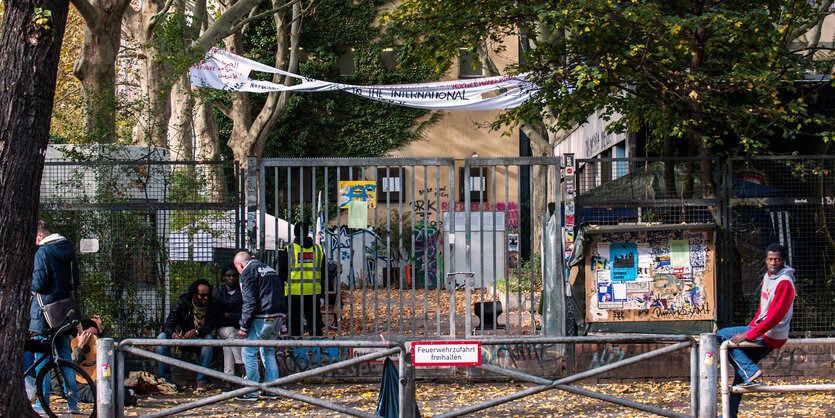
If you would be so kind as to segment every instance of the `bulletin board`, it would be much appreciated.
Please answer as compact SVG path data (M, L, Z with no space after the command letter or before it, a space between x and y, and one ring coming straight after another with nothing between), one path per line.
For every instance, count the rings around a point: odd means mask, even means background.
M588 231L591 240L585 254L586 300L586 321L590 323L599 322L610 322L714 320L715 298L715 273L714 228L705 224L685 225L636 226L632 228L614 227L600 227Z

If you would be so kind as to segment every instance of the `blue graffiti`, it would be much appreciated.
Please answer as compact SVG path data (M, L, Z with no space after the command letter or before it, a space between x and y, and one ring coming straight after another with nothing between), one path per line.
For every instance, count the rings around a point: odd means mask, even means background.
M329 245L326 249L329 253L329 258L333 260L339 260L342 265L341 283L349 283L355 286L360 285L364 274L370 284L374 285L376 281L377 263L387 261L387 255L383 252L379 251L376 245L377 237L372 228L354 231L344 226L329 228L326 235Z

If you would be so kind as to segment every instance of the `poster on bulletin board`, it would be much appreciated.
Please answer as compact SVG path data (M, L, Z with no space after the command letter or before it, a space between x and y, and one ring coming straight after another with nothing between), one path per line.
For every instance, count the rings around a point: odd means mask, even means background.
M594 322L714 320L715 294L713 229L695 225L690 228L667 228L624 231L614 228L609 232L602 228L591 233L592 241L588 247L585 259L586 281L586 321Z

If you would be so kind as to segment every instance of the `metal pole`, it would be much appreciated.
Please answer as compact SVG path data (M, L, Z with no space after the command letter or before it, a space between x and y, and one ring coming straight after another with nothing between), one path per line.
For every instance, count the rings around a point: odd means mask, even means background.
M699 369L700 365L699 358L699 347L693 339L690 351L690 395L691 415L695 417L698 416L698 408L699 410L698 402L699 398L698 394L699 382Z
M728 345L729 341L724 341L720 347L720 370L722 407L722 417L730 417L730 394L728 384Z
M407 383L405 373L406 375L406 370L404 350L398 354L398 373L399 377L398 382L399 388L398 397L399 401L398 410L398 416L402 418L406 416L405 411L406 400L405 398Z
M411 355L409 350L404 350L399 353L400 369L399 417L403 418L408 417L413 417L417 415L415 408L416 403L415 398L415 392L416 386L414 368L411 364Z
M125 367L125 356L123 352L118 349L119 347L117 343L116 348L116 372L114 381L116 393L115 408L116 413L115 418L124 418L124 410L125 388L124 381L125 375L124 371Z
M96 380L97 417L102 418L110 418L115 415L114 406L114 378L113 374L114 356L114 340L111 338L101 338L96 341L96 360L97 364L95 382Z
M699 391L699 411L698 416L703 417L716 417L716 383L717 375L715 362L715 355L717 351L717 336L713 333L704 333L700 335L699 352L700 381L698 385ZM723 388L727 383L723 375ZM725 403L723 401L723 409ZM729 416L724 414L722 416Z

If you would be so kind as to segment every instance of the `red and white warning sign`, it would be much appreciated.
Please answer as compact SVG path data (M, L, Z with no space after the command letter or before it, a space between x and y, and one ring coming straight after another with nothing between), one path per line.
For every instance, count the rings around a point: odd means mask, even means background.
M480 341L426 341L412 343L412 362L415 367L450 366L481 366L481 346Z

